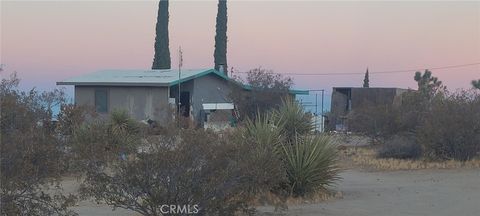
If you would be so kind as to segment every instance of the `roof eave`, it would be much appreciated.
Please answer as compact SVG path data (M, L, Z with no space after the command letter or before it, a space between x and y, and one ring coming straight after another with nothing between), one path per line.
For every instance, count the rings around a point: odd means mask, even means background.
M193 76L188 77L178 80L176 80L172 82L170 82L168 86L170 86L170 87L178 84L179 83L183 83L193 79L199 78L210 74L212 73L228 81L231 78L228 78L225 74L221 73L214 69L210 69L198 74L197 74Z
M130 86L149 87L160 87L165 86L163 87L168 87L168 84L162 83L149 83L131 82L127 82L129 83L123 82L78 82L60 81L62 82L57 82L56 85L64 85L83 86Z

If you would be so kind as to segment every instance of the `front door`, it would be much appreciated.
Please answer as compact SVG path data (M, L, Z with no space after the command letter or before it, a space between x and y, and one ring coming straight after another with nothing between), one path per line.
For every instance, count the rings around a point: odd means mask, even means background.
M180 111L184 117L189 117L190 111L190 93L186 91L182 91L180 97L180 103L181 103L180 107Z

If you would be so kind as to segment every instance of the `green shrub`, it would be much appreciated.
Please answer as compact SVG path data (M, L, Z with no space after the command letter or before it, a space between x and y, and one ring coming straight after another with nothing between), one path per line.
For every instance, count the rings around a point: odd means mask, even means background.
M297 138L293 145L287 144L283 145L283 150L287 174L290 187L290 195L301 196L314 192L318 190L325 189L339 179L339 168L337 165L337 161L338 155L336 146L328 136L306 136Z
M243 129L243 139L247 140L254 143L260 147L271 149L278 154L281 145L284 140L281 129L273 124L272 120L272 116L268 114L256 117L255 120L247 119L245 126Z
M139 125L135 120L131 118L127 111L123 110L114 110L110 115L110 122L109 122L111 129L114 134L117 133L121 133L125 132L131 134L137 134L139 131Z
M415 159L419 158L422 154L422 149L420 145L416 141L414 136L402 135L396 135L391 138L387 140L385 144L377 151L377 156L381 158L387 158L408 159Z
M297 135L305 135L311 133L314 128L314 124L312 120L312 116L308 113L306 113L301 104L289 97L283 100L282 105L278 110L273 110L271 116L272 114L272 120L276 126L280 129L285 138L289 142L293 142Z

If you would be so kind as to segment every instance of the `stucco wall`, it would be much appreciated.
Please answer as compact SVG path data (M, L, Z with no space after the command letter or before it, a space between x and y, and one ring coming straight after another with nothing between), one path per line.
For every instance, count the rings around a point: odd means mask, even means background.
M372 105L390 105L394 104L401 98L400 95L408 90L404 89L394 88L333 88L332 98L331 103L331 113L329 117L329 122L328 126L330 130L338 129L338 126L346 123L341 119L349 113L348 107L349 95L350 93L351 105L351 110L360 109L365 106Z
M213 75L209 75L198 78L194 80L192 100L193 106L193 114L195 120L199 120L200 116L200 111L203 109L202 104L205 103L228 103L232 101L227 98L230 93L230 87L227 81L219 77Z
M168 87L111 87L89 86L75 86L75 103L81 105L87 105L95 108L95 89L106 89L108 97L108 113L110 113L116 109L126 110L134 118L138 120L144 120L149 118L154 120L163 121L167 121L169 117L168 106Z
M227 81L215 75L210 74L205 76L201 77L185 82L181 84L181 92L186 91L190 92L190 100L191 108L190 113L192 120L197 121L197 122L201 120L200 117L201 110L203 109L202 104L205 103L226 103L231 101L227 99L230 92L230 87ZM170 98L178 98L178 92L177 85L173 85L175 86L170 87Z
M358 109L363 107L366 105L389 105L393 104L394 99L397 95L397 89L393 88L352 88L352 109Z
M87 86L75 86L75 103L95 107L95 89L106 89L108 97L108 114L117 109L122 109L128 111L132 117L138 120L144 120L148 118L162 122L169 119L171 112L169 111L168 98L177 98L178 92L177 85L170 87L133 87ZM186 91L190 92L191 116L194 121L199 121L203 103L227 103L232 101L227 98L230 92L230 87L227 81L214 75L208 75L185 82L181 84L181 92Z

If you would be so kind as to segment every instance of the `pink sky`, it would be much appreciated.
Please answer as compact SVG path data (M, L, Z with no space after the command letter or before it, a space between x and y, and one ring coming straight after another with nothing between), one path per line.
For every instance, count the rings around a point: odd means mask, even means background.
M480 62L480 2L331 2L309 1L230 1L228 5L228 64L241 71L260 66L271 69L279 73L331 73L364 72L367 66L373 71L379 71L444 66ZM6 72L16 71L23 80L23 87L53 88L57 80L106 68L150 68L152 63L156 16L158 3L154 1L36 1L1 1L1 63L6 65ZM184 52L184 68L207 68L213 66L213 59L216 7L216 1L171 1L170 6L170 46L173 66L177 65L177 49L181 45ZM293 76L297 87L303 89L329 89L333 86L361 86L364 75L349 76ZM471 80L480 78L480 65L452 69L433 71L450 89L467 88ZM370 86L415 87L413 72L387 75L370 75Z

